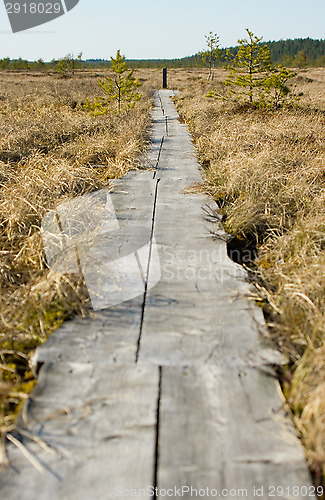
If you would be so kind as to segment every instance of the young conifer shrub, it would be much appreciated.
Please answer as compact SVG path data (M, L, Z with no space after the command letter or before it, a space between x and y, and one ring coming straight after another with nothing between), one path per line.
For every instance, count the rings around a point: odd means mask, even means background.
M213 80L213 69L216 62L220 56L219 37L215 34L210 31L209 34L205 36L206 44L206 49L199 53L200 58L204 65L207 66L209 71L208 76L208 80Z
M123 110L127 110L134 107L136 102L142 98L142 94L137 91L141 84L138 78L133 78L133 70L130 70L125 77L125 74L128 70L126 65L125 56L120 55L120 50L118 50L115 58L111 57L111 66L114 73L114 77L106 77L104 81L100 79L98 81L99 86L105 92L106 96L102 97L96 97L94 102L92 102L87 99L85 104L84 109L90 112L90 115L97 116L109 113L112 110L110 104L115 102L117 105L117 112L119 113Z
M206 97L213 98L221 98L226 101L234 100L244 104L247 103L256 107L271 108L277 107L286 102L292 103L300 97L291 89L290 80L297 74L281 65L275 66L272 64L270 51L267 45L261 43L262 39L256 36L248 29L246 29L248 39L238 39L238 51L232 51L228 49L227 54L228 64L223 68L228 70L228 75L226 79L223 83L227 90L226 94L220 95L217 91L213 90L208 93Z

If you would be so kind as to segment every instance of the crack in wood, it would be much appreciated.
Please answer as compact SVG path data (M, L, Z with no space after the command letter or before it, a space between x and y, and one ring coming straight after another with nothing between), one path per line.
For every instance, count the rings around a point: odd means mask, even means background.
M159 150L157 159L155 169L157 169L159 164L162 148L164 143L165 137L163 136L161 140L160 148ZM156 173L155 171L153 179L154 177L155 179L157 171Z
M158 188L160 179L157 179L156 183L153 206L152 223L150 239L149 250L148 261L146 273L146 280L144 288L144 293L142 307L140 323L139 335L138 339L135 363L139 363L138 362L140 351L142 334L144 317L148 288L149 278L150 266L152 254L153 237L155 224L156 212L157 201L158 195Z
M155 454L154 480L153 482L154 486L154 499L157 500L158 477L159 461L159 442L160 420L160 409L161 405L162 387L162 375L163 369L160 365L159 370L159 377L158 390L157 407L156 430Z

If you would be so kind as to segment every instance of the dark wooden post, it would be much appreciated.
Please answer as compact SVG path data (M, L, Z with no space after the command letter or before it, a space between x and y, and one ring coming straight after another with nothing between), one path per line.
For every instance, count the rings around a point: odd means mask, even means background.
M167 89L167 68L163 68L163 89Z

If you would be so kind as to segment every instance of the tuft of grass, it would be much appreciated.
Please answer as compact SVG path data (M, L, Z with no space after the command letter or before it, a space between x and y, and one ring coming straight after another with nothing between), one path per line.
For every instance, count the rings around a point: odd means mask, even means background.
M283 376L284 390L306 450L307 457L317 483L324 483L325 475L325 341L325 135L325 70L316 69L296 77L297 89L305 94L298 106L269 111L264 111L232 104L211 103L205 96L211 87L201 81L190 80L176 100L181 117L188 123L205 173L205 188L218 202L226 229L246 248L251 248L250 263L269 326L269 335L280 350L286 354L290 361L288 370ZM219 70L217 87L225 74Z

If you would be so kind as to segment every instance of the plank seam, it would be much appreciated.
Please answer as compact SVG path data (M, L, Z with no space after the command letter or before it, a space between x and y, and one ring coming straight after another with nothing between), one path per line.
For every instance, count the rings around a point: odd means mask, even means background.
M165 137L163 136L161 140L160 148L159 151L155 167L155 169L158 169L158 167L160 159L162 149L164 142ZM156 171L155 173L153 178L157 177L156 176Z
M156 184L154 201L153 206L152 223L150 239L149 252L147 268L145 285L143 301L141 315L140 323L140 327L136 354L135 363L138 363L141 344L142 333L143 329L144 316L146 303L148 288L149 276L151 259L152 255L152 248L154 229L155 226L156 210L158 194L158 187L160 179L157 179Z
M160 101L161 109L164 116L165 112L162 99L161 98L160 92L158 90L158 97Z
M155 457L154 480L154 499L157 500L158 496L157 492L158 490L158 478L159 456L159 441L160 419L160 409L161 405L162 387L162 373L163 369L160 365L159 370L159 379L158 392L157 407L156 428L156 432L155 453Z
M145 311L148 288L149 275L152 252L152 246L153 238L155 223L157 202L158 192L158 186L161 179L157 179L156 183L154 201L153 205L152 224L151 230L149 252L147 270L143 301L141 313L140 325L138 341L136 354L135 363L138 363L141 344L142 333L143 329L144 315ZM164 142L165 137L163 135L161 141L156 164L155 168L156 168L153 178L154 179L156 178L157 170L159 163ZM159 97L162 109L163 109L162 100L158 91L158 97Z

